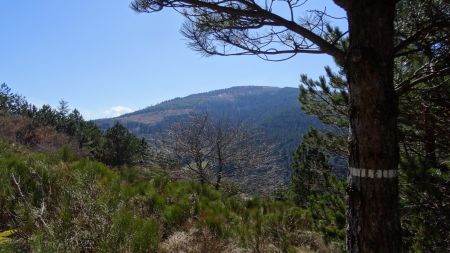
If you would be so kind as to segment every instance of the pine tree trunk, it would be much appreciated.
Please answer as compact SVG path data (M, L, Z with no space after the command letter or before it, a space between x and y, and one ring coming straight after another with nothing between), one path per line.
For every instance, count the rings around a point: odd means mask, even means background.
M349 56L346 63L346 68L350 94L350 113L351 131L350 154L350 171L348 179L348 211L347 248L348 252L380 252L385 253L401 251L401 233L398 203L398 183L397 170L399 160L397 134L397 125L398 103L393 84L393 24L395 9L395 0L358 0L352 2L348 9L350 40Z

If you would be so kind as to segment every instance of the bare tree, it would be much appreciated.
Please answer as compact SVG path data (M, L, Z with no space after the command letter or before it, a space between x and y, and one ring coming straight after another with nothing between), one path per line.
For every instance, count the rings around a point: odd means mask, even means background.
M169 163L176 166L173 168L177 174L181 172L188 171L192 178L198 179L201 184L211 183L210 168L211 164L207 162L212 150L208 142L208 117L207 113L202 115L192 115L188 120L178 122L168 129L166 135L164 135L159 143L160 154L159 158L161 163Z
M156 157L159 164L163 164L167 168L171 167L172 174L179 177L193 178L197 180L202 184L209 184L219 189L224 179L229 179L236 183L243 182L247 179L257 170L262 170L271 171L267 168L276 168L276 157L274 151L274 146L267 143L257 129L241 122L232 122L224 118L220 119L212 119L206 114L192 114L187 120L178 122L168 129L166 134L159 140L156 149L158 152ZM260 175L266 180L266 175ZM252 180L257 180L253 175Z
M234 182L238 181L247 185L250 183L245 180L250 180L253 182L259 182L265 180L274 183L276 178L273 172L277 170L277 161L278 157L275 154L275 145L267 142L264 138L261 132L249 125L241 122L232 122L225 118L211 120L209 135L210 145L213 150L210 154L209 160L211 161L213 171L215 172L215 186L218 190L223 178L235 178Z

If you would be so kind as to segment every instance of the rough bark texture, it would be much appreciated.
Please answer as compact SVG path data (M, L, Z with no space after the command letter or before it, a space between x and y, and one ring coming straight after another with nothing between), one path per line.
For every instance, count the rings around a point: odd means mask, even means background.
M351 124L350 163L351 168L379 171L380 170L397 170L399 157L398 153L397 130L397 123L398 105L393 83L393 24L395 9L395 0L359 0L351 2L347 9L349 21L350 41L349 53L346 64L346 69L350 92L350 118ZM401 252L401 233L398 203L398 178L376 178L353 176L349 174L348 181L348 213L347 248L348 252Z

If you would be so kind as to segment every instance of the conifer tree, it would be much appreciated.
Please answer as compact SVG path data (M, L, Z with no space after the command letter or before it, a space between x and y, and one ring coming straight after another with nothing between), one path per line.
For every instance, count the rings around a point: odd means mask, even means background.
M106 139L104 146L104 156L103 158L104 162L112 166L119 166L127 164L132 164L136 162L136 159L142 151L141 140L138 139L127 130L124 126L117 122L115 125L107 130L105 135Z
M303 136L303 142L296 151L294 155L292 167L292 183L291 181L295 201L299 206L310 207L311 205L310 201L311 197L325 190L324 187L324 175L330 173L330 168L327 157L325 155L322 150L321 143L317 130L311 128L308 133Z
M342 249L345 236L345 209L344 198L345 194L344 185L344 180L337 177L331 172L330 157L330 153L326 151L325 141L327 141L320 132L312 128L308 133L303 136L303 141L294 155L292 167L291 182L291 191L294 202L301 207L310 209L316 229L320 231L324 235L327 240L336 242Z

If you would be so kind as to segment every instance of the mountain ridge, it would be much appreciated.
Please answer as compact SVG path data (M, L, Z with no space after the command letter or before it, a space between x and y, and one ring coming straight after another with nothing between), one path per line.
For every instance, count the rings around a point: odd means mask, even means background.
M179 100L188 99L192 99L194 98L199 99L207 97L216 96L220 97L222 94L222 99L227 99L226 95L241 95L239 96L246 95L242 92L247 92L247 94L251 92L255 93L259 90L260 92L270 90L289 89L298 90L297 88L291 87L285 87L263 86L256 86L250 85L248 86L234 86L227 88L192 94L182 97L178 97L161 102L151 106L147 106L146 108L140 109L136 111L127 113L113 118L118 118L131 115L150 111L156 108L162 107L168 104L175 102ZM233 93L231 94L223 94L224 93Z

